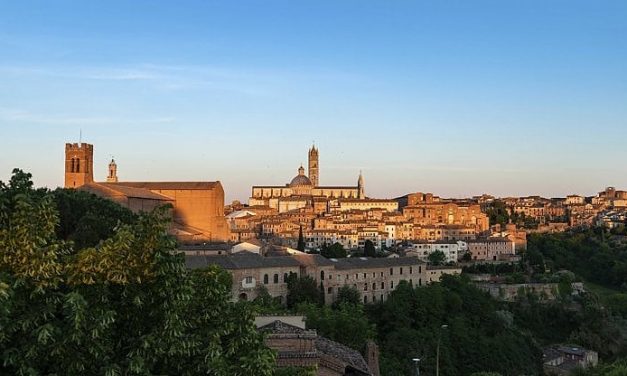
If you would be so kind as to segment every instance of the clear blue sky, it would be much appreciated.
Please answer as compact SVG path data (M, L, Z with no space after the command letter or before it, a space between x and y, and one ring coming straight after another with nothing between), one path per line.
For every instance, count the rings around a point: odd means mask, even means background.
M431 191L442 196L457 197L487 192L495 195L593 193L609 185L627 189L627 1L576 0L342 1L21 1L0 2L0 180L7 180L14 166L33 172L36 184L54 187L63 183L63 143L78 140L82 128L83 140L95 144L96 179L104 180L108 158L115 155L122 180L222 180L228 199L246 199L253 184L285 184L294 176L313 139L321 152L321 184L355 184L360 169L364 171L368 196L391 197L413 191Z

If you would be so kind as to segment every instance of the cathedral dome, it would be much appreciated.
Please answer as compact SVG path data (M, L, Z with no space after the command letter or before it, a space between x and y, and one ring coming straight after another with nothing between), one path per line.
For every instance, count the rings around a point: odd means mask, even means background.
M292 179L292 180L289 185L291 187L306 186L310 186L313 184L312 183L308 177L304 175L304 168L301 166L298 170L298 175Z

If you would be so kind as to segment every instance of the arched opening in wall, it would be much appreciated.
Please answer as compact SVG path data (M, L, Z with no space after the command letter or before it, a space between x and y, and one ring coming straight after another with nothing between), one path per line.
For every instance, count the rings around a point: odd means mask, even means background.
M320 273L320 277L321 281L324 281L325 276L324 271L323 269Z
M273 282L276 284L279 283L279 276L278 274L274 274L273 278Z
M246 293L241 293L239 296L239 300L242 301L247 301L248 299L248 297Z
M78 159L76 159L76 172L80 172L80 160Z
M366 295L365 297L364 295L363 300L364 304L366 304L368 300Z
M264 284L268 284L269 282L269 278L268 274L264 274Z
M288 282L288 273L284 273L283 278L283 282L286 283Z
M421 286L422 286L422 281L420 278L419 281L418 285Z

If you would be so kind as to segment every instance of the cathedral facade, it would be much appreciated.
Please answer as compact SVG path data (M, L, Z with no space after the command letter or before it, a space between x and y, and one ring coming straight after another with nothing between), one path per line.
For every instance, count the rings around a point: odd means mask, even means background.
M276 209L280 212L284 212L309 207L321 207L316 204L325 203L326 206L331 201L342 199L366 199L365 194L364 179L360 172L356 186L319 186L319 150L313 145L308 154L308 177L305 173L305 168L301 165L298 170L298 174L287 184L283 186L253 186L251 196L249 199L249 206L267 206Z

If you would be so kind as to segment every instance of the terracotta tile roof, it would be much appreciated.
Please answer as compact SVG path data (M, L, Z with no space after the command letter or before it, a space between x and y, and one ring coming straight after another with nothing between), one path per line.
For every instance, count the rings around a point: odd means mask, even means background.
M291 256L286 256L264 257L247 251L243 251L232 255L202 256L192 255L186 255L185 259L186 265L189 269L203 268L209 265L214 264L221 266L226 269L255 269L277 267L300 267L300 263Z
M222 184L218 181L213 182L129 182L107 183L101 183L112 186L122 186L152 190L199 190L214 189Z
M116 185L109 183L87 183L78 189L89 191L89 192L104 196L123 196L133 198L138 198L165 201L172 201L172 198L156 193L150 191L150 190L134 187L120 185Z
M334 261L336 269L341 270L356 269L379 268L388 267L405 266L424 265L425 263L413 257L397 258L379 258L357 257L337 259Z

